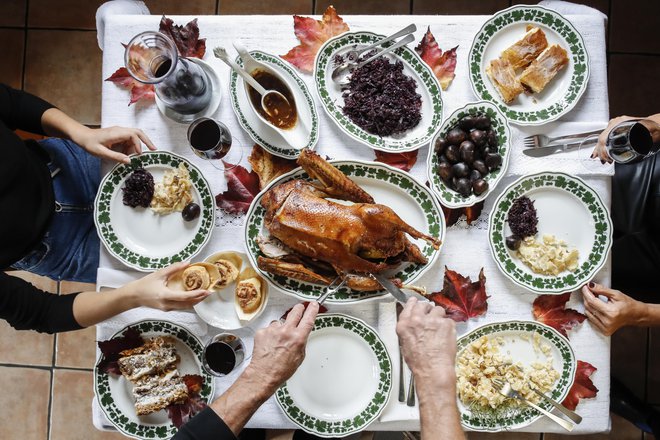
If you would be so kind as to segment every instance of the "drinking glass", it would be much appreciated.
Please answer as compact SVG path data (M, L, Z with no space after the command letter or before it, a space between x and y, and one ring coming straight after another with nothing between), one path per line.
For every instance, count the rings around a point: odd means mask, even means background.
M195 114L204 110L210 104L212 92L209 79L206 73L199 65L183 57L178 56L177 48L173 41L163 33L148 31L136 35L128 44L125 51L125 65L130 75L138 81L147 84L153 84L158 97L166 106L176 113L187 115Z
M218 169L230 169L238 165L242 159L243 155L243 150L242 146L238 140L232 137L231 133L228 127L221 122L211 118L202 117L197 119L190 124L187 133L187 138L193 152L199 157L206 160L212 160L211 164Z
M608 134L605 146L608 154L614 162L621 164L628 164L638 162L657 153L660 149L660 125L651 120L645 119L637 119L622 122L614 127ZM613 166L611 165L602 165L598 157L590 158L598 139L599 135L593 135L584 139L579 146L579 157L582 164L587 168L592 170L603 169L603 166Z
M250 359L251 355L251 348L245 343L243 339L236 334L226 332L214 336L206 345L204 349L203 362L203 368L209 374L219 377L227 376L237 369L243 362Z

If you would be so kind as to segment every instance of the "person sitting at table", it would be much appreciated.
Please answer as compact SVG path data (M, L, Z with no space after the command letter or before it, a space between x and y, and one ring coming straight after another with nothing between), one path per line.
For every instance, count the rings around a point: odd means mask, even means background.
M248 421L260 406L274 394L277 389L293 375L304 359L307 339L312 330L319 307L318 302L312 302L306 308L301 304L296 305L289 314L285 322L276 321L256 332L253 352L250 363L227 391L194 417L177 432L171 440L235 440ZM396 330L401 342L402 353L414 376L419 403L422 440L456 440L465 438L460 424L456 398L455 358L456 354L456 332L454 322L445 316L444 309L427 302L418 302L416 298L410 298L400 315Z
M0 212L0 269L12 267L56 279L89 282L95 281L99 258L99 241L92 216L93 202L100 179L100 158L127 163L129 153L140 153L143 141L149 149L156 149L146 135L137 129L117 127L98 129L90 129L75 121L45 101L28 93L0 84ZM25 281L0 271L0 317L17 329L30 329L50 333L72 330L91 325L133 307L142 305L166 310L188 308L208 295L207 291L176 292L166 288L165 281L169 275L183 268L186 264L176 264L114 291L101 293L91 292L60 296L43 292ZM22 140L14 133L15 129L61 137L40 141Z

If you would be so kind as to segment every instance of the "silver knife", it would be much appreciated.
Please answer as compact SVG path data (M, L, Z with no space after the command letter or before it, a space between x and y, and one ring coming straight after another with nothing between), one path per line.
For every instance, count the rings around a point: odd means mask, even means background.
M414 296L420 301L430 302L429 300L421 295L415 293L409 294L405 293L397 286L391 281L382 275L381 274L371 273L372 276L380 283L382 287L392 295L395 299L401 303L405 304L409 298Z
M581 141L576 143L569 143L565 144L553 145L543 147L533 148L527 148L523 149L523 153L528 156L533 157L542 157L554 154L573 150L579 148Z

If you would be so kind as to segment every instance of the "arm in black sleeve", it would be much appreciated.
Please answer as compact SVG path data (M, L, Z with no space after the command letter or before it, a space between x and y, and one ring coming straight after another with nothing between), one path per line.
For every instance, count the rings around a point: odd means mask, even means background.
M182 426L171 440L236 440L236 436L233 433L226 425L222 419L209 407L207 407L192 418L189 422Z
M0 83L0 120L8 127L12 130L19 129L32 133L45 135L41 123L41 118L44 112L54 106L44 100L26 92L14 89L4 84Z
M13 327L18 330L35 330L39 332L51 333L75 330L82 328L75 319L73 312L73 303L77 294L61 295L52 294L41 290L29 283L19 278L8 275L0 271L0 318L5 320Z

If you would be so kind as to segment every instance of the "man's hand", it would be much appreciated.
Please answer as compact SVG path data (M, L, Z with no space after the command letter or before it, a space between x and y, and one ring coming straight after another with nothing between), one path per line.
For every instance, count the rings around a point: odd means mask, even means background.
M624 326L639 324L644 314L645 304L634 299L617 290L610 289L595 283L589 283L589 285L582 287L582 291L585 307L585 311L590 323L606 336L612 335L615 331ZM601 300L595 295L601 295L607 297L607 302Z
M71 139L88 152L97 157L123 163L130 163L129 155L134 153L139 154L142 152L142 142L146 145L149 150L156 150L156 148L146 134L139 129L120 127L115 127L92 129L84 127L76 131L76 133Z

